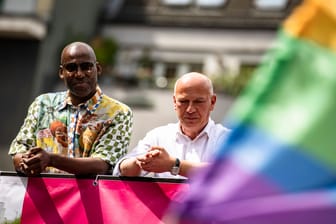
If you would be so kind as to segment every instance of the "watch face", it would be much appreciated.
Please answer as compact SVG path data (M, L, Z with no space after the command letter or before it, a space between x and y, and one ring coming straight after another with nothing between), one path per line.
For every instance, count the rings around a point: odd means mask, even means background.
M173 168L172 166L171 173L173 175L178 175L179 173L180 168L176 166L174 166Z

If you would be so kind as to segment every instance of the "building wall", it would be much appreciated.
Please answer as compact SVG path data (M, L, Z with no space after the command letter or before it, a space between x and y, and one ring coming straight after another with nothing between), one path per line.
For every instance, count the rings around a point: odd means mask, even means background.
M162 71L160 72L154 72L153 76L168 76L167 71L168 67L175 63L175 75L178 76L185 72L194 71L198 67L199 72L204 72L210 76L214 76L220 74L224 68L231 74L238 73L240 64L258 64L266 50L271 47L275 35L275 31L265 30L233 30L219 29L210 31L204 28L159 27L141 26L128 26L117 25L113 26L107 26L103 29L102 36L114 38L119 44L119 57L114 72L117 75L126 77L139 76L140 67L139 62L145 54L149 54L148 56L153 63L152 67L153 71ZM162 69L157 69L158 65Z
M7 38L0 38L0 47L1 51L0 62L1 75L0 90L0 100L2 107L0 111L1 122L0 129L0 170L11 170L13 169L10 156L8 154L9 147L11 142L18 132L20 127L23 123L23 120L26 115L30 102L31 93L33 88L33 82L37 61L37 57L40 41L35 39Z
M118 59L114 68L113 75L127 79L140 78L150 76L154 79L159 78L173 78L190 71L202 72L210 76L231 75L238 75L242 66L255 66L261 62L264 52L271 47L278 27L283 20L300 1L296 0L288 0L284 6L278 10L272 8L267 10L257 8L252 0L230 0L224 1L216 7L202 7L192 0L179 1L161 0L144 0L138 1L126 0L124 1L108 1L111 9L113 5L117 10L107 10L102 25L102 37L115 39L119 46ZM141 62L145 59L149 61L150 68L145 68ZM172 1L175 4L167 4Z
M0 38L0 44L1 54L0 58L1 66L1 76L0 101L3 106L0 112L1 121L0 132L0 145L9 145L10 141L14 138L21 124L26 113L30 97L35 69L37 62L37 56L39 44L39 40L25 39Z

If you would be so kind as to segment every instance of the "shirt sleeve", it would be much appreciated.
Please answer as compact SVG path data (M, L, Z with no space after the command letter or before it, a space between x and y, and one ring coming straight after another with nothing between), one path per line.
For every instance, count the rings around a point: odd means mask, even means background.
M9 153L7 154L12 155L14 155L18 153L23 153L27 151L29 147L32 147L36 145L35 134L38 122L38 118L40 109L40 102L39 98L36 98L30 106L28 110L28 112L23 124L20 129L19 132L16 137L12 142L10 146Z
M113 168L119 158L126 154L128 147L130 143L130 139L133 125L133 115L131 109L124 112L120 112L115 116L113 120L108 121L103 125L106 125L104 132L101 137L97 143L94 147L92 152L91 157L97 157L102 159L107 162L108 162Z
M120 171L119 167L121 162L126 159L135 157L139 155L145 154L152 145L157 145L153 143L155 138L153 135L153 130L146 134L145 138L144 138L138 142L137 146L134 148L128 153L122 157L117 161L116 165L113 170L113 175L116 176L120 176ZM145 176L149 173L147 172L142 170L140 176Z

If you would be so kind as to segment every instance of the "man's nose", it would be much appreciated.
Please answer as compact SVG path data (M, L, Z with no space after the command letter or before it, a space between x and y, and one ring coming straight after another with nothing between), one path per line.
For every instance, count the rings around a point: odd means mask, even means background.
M192 102L190 102L187 107L187 112L190 113L194 112L195 110L195 108Z
M77 68L77 70L74 75L75 75L76 78L81 78L85 77L85 71L83 71L80 67L79 65Z

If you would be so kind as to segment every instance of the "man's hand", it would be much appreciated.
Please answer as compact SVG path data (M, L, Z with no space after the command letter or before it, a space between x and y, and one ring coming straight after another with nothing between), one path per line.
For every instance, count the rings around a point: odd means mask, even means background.
M45 171L46 167L50 164L50 156L48 152L39 147L35 147L33 148L32 148L26 153L22 155L20 163L20 170L24 173L29 176L35 176L39 174L44 171Z
M150 151L147 151L145 154L137 156L135 162L141 169L142 165L150 163L153 159L155 157L159 155L160 153L160 151L158 150L154 150Z
M169 172L174 164L175 162L175 158L171 157L166 150L162 147L156 146L152 146L144 156L141 156L137 157L137 164L144 170L150 172L160 173L165 172Z

